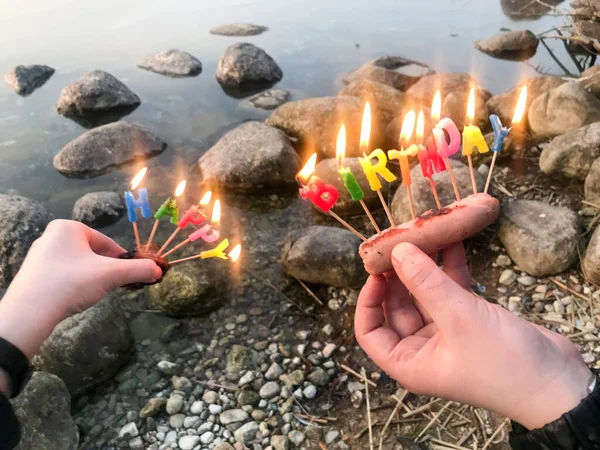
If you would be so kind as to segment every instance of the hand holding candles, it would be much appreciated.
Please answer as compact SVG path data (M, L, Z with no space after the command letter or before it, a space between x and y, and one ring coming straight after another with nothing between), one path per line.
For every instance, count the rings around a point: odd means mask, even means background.
M476 126L472 125L475 115L475 100L474 89L472 88L469 95L467 111L467 123L469 124L464 126L463 133L462 154L467 156L470 172L473 190L474 195L477 193L477 188L472 160L472 155L474 148L478 149L479 153L487 153L489 148L480 129Z
M140 209L143 218L149 218L151 215L151 209L146 188L140 188L137 192L139 197L136 199L133 192L141 182L147 171L147 167L143 167L131 181L131 190L124 193L128 215L128 219L132 224L136 241L137 249L141 249L141 246L137 224L138 217L136 210Z
M157 230L160 219L166 216L170 217L170 222L175 225L178 223L179 217L179 208L177 202L177 198L181 196L185 189L186 183L185 179L178 184L175 193L174 198L169 197L161 206L154 215L155 222L146 246L146 250L149 249Z

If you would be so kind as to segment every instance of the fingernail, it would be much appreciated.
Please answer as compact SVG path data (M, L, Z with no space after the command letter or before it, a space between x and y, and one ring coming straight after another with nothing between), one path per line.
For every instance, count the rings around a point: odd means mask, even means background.
M407 243L400 243L394 247L392 253L392 257L398 264L402 264L412 249L412 245Z

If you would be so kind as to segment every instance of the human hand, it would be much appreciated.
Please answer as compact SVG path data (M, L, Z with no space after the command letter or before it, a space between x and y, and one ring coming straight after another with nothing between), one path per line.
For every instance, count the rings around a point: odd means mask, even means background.
M470 289L471 281L462 244L454 244L443 251L443 269L412 244L403 243L396 246L392 253L394 271L381 276L370 276L359 297L355 319L356 338L363 349L378 365L410 392L441 397L497 411L531 429L542 427L576 406L586 395L591 373L583 361L576 347L566 338L517 317L503 308L475 296Z

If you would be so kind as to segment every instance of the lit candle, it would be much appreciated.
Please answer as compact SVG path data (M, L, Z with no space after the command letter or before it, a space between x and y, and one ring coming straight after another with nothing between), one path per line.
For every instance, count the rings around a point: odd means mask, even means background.
M365 106L362 122L360 140L360 148L363 154L364 158L359 158L359 162L367 178L371 190L377 192L380 201L392 226L396 226L393 218L381 191L382 187L378 175L382 176L389 184L397 179L387 167L387 159L385 153L380 149L376 149L367 156L366 153L369 147L371 124L371 113L370 104L367 102ZM377 159L377 163L373 166L372 159Z
M456 183L450 163L448 158L459 151L460 145L460 134L454 122L449 118L440 119L441 111L441 94L438 90L434 97L431 112L432 121L435 125L434 129L432 130L436 145L437 151L444 161L449 174L457 201L461 199ZM448 133L449 143L446 139L444 131Z
M363 199L364 197L364 193L360 185L356 179L350 168L343 166L343 160L345 156L346 138L346 132L345 127L343 124L338 134L336 145L336 155L338 163L338 173L339 173L344 185L348 191L352 199L360 203L369 219L377 232L377 234L381 232L370 211L367 207Z
M513 116L511 128L508 129L502 126L500 119L497 115L491 115L490 119L494 132L494 141L491 148L493 155L485 187L484 192L487 193L491 180L492 174L498 153L500 153L502 149L504 139L509 133L514 125L520 124L525 111L527 98L527 87L526 85L522 87Z
M478 127L472 124L475 116L475 100L474 89L472 88L469 95L467 111L467 125L464 126L463 132L462 155L467 156L474 195L478 192L475 177L472 159L472 153L476 147L480 153L487 153L489 148L481 131Z
M170 217L170 222L175 225L177 225L179 218L179 209L177 201L177 198L181 196L185 190L186 182L184 179L178 185L175 191L174 197L169 197L161 206L154 215L155 222L146 246L146 250L149 249L157 230L160 219L166 216Z
M439 156L433 139L428 140L428 148L426 148L422 145L424 130L424 116L422 111L420 111L418 116L416 133L417 137L418 150L418 156L423 176L429 180L430 186L438 209L441 209L441 205L435 183L432 177L434 172L440 172L446 169L442 158Z
M220 201L216 200L214 204L212 213L211 224L204 225L200 228L189 235L189 241L194 242L199 239L201 239L207 243L211 243L217 241L219 238L219 228L221 208L220 207Z
M417 155L419 150L416 144L411 145L404 151L404 145L409 143L411 138L415 123L415 111L411 110L405 117L402 126L399 141L401 150L390 150L388 153L390 159L397 159L399 162L402 180L402 184L406 187L412 219L416 218L413 205L411 189L412 180L410 172L410 165L408 157Z
M199 255L189 257L170 262L170 265L172 265L200 258L201 259L217 258L227 260L229 260L233 263L237 262L240 256L241 252L241 245L237 244L226 256L225 251L229 245L228 239L224 239L217 247L211 250L201 252Z
M137 214L137 209L140 209L142 217L147 218L151 217L151 209L146 188L140 188L137 192L138 196L136 200L133 192L141 182L147 171L147 167L142 168L132 180L130 185L132 190L125 192L124 196L128 214L128 219L132 224L138 250L141 249L141 246L137 224L138 217Z

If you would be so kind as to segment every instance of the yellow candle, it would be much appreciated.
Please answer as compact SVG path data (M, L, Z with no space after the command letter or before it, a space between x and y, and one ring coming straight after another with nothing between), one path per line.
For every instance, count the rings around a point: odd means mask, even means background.
M228 239L224 239L218 246L208 251L204 251L200 253L201 259L206 259L215 257L226 260L228 259L224 251L229 245Z
M462 135L463 139L462 148L462 155L472 155L474 148L478 149L479 153L485 153L489 151L489 148L481 131L477 126L471 125L465 125Z
M382 185L378 177L378 174L390 183L396 180L396 178L390 170L386 167L387 161L385 153L380 149L376 149L368 156L364 158L359 158L359 162L368 180L371 190L376 191L382 189ZM371 161L374 157L378 161L373 165Z
M390 159L397 159L399 162L402 178L402 185L410 185L412 181L410 171L410 166L408 157L417 155L419 150L418 145L412 144L408 149L399 151L397 150L391 150L387 153Z

